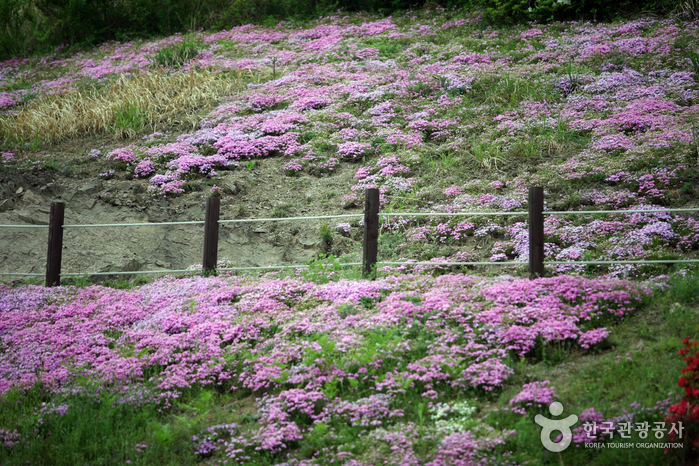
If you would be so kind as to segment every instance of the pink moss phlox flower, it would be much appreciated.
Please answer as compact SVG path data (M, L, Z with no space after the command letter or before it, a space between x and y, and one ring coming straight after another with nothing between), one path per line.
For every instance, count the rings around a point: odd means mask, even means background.
M120 148L113 151L106 157L111 160L122 161L132 163L136 161L136 155L133 150L133 146L125 146L127 147Z
M522 390L514 397L509 401L510 405L521 405L512 409L521 414L525 414L525 407L534 407L535 404L537 408L547 407L556 400L553 399L559 397L550 385L550 381L536 381L522 385Z
M346 142L338 145L338 154L341 159L349 159L353 160L364 156L371 150L371 145L362 143L354 142Z
M139 178L143 178L149 176L155 172L155 167L152 161L148 160L143 160L137 165L134 171L134 177Z

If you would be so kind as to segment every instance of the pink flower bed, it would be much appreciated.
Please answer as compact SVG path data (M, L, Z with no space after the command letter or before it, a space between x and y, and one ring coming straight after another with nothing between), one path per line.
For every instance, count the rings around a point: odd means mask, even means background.
M310 433L297 419L302 415L316 423L334 420L371 429L393 423L404 415L395 398L410 388L435 403L448 389L493 391L503 386L514 372L508 365L508 354L527 355L535 341L567 340L585 347L600 341L587 336L601 329L602 321L620 320L632 313L646 290L623 280L594 280L565 276L533 280L504 277L495 280L449 273L441 276L403 275L372 281L341 281L318 284L300 279L221 277L179 279L165 278L128 291L92 286L80 289L0 286L0 345L0 392L6 393L14 387L26 389L40 382L55 392L72 386L84 376L111 388L149 386L155 391L149 396L172 398L188 387L220 386L223 390L248 390L261 393L259 430L233 432L223 446L230 459L243 461L254 451L280 452ZM529 384L510 402L514 405L547 404L556 396L546 382ZM341 383L346 386L370 388L376 394L351 401L329 398L328 385ZM405 360L420 338L420 331L434 336L423 358ZM381 337L387 333L403 336L399 339ZM450 449L443 443L442 455ZM455 440L446 435L441 442Z

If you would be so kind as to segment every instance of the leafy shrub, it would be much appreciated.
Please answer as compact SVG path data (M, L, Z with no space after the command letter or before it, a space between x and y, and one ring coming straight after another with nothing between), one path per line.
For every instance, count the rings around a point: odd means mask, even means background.
M366 11L390 14L398 11L419 9L433 3L422 0L282 0L234 0L227 2L216 0L123 0L118 2L95 0L0 0L0 60L16 55L37 51L50 51L58 45L93 44L110 40L130 40L134 38L159 36L205 28L222 29L249 23L274 25L280 20L305 20L340 10L344 12ZM605 0L446 0L438 3L444 8L483 9L487 22L509 24L535 20L543 22L576 19L609 19L632 12L649 11L664 14L674 11L686 11L695 16L697 9L697 0L644 0L640 2ZM387 56L396 53L398 49L388 48L379 52Z
M542 22L560 21L578 19L608 20L636 11L653 11L661 13L668 13L678 6L675 0L646 0L639 2L620 2L612 0L539 0L535 2L528 0L476 0L477 4L485 9L485 19L492 23L518 23L535 20Z
M94 0L40 0L31 2L26 0L0 0L0 28L4 32L0 37L0 59L35 51L49 51L57 46L65 44L94 44L110 40L130 40L137 37L150 37L158 35L169 35L179 31L195 30L212 26L216 13L224 8L223 2L216 0L125 0L117 2Z
M25 54L30 49L34 48L36 44L35 30L39 28L39 22L38 11L33 4L22 0L0 0L0 32L0 57L8 57Z

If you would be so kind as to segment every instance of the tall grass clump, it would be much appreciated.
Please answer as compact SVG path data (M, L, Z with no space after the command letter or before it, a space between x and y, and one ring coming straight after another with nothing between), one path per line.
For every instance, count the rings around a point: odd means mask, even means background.
M177 42L157 51L153 62L154 66L165 67L179 68L187 61L197 56L201 45L193 37L185 37L181 42Z
M196 124L200 109L214 103L218 97L232 94L244 88L240 74L234 80L224 73L216 73L208 71L193 71L170 76L155 71L131 77L121 76L103 89L59 95L47 95L28 104L16 114L0 117L0 141L30 140L40 133L46 142L55 142L87 133L113 133L116 138L130 138L146 127L155 130L161 125L182 124Z
M114 112L112 130L115 134L118 133L123 137L132 138L145 127L146 123L149 119L147 114L140 106L132 104L131 102L127 102L116 108Z

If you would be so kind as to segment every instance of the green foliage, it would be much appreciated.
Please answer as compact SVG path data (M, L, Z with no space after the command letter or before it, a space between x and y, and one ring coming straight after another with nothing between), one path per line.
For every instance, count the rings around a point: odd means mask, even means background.
M118 107L114 113L114 120L112 124L112 130L115 131L119 129L129 132L131 131L136 132L140 131L145 127L147 120L147 114L141 107L135 104L128 103L125 105Z
M309 267L301 274L304 278L315 283L322 284L330 282L332 280L336 280L340 278L338 273L343 269L338 258L333 255L321 255L316 259L310 260L308 263Z
M497 169L497 164L503 161L500 150L493 142L478 142L474 134L471 148L466 154L479 165L477 166L487 169Z
M699 327L697 327L697 305L699 305L699 278L696 271L692 274L688 274L685 276L674 276L667 284L671 286L664 293L660 294L654 299L659 310L660 315L665 323L669 333L679 341L684 338L696 339L699 335Z
M307 132L306 132L300 136L299 141L302 144L306 144L318 136L314 133L315 132L309 131Z
M85 275L67 277L61 280L61 286L74 286L78 288L83 288L89 286L93 284L88 275L84 274Z
M98 0L0 0L0 27L4 33L0 35L0 59L33 52L48 52L61 45L94 44L110 40L129 40L139 37L150 37L211 27L216 16L225 6L217 0L125 0L117 2L105 2Z
M329 14L340 9L344 12L366 11L387 14L423 8L427 2L422 0L234 0L227 2L216 0L124 0L116 2L96 0L0 0L0 60L34 52L51 52L56 46L94 44L112 40L126 41L141 37L145 38L207 28L222 29L250 23L274 26L281 20L302 21ZM544 22L555 20L586 19L605 19L640 11L649 11L665 14L684 4L696 4L695 0L682 3L675 0L644 0L637 2L616 2L612 0L540 0L536 2L529 0L448 0L439 4L445 8L482 9L488 23L511 24L534 20ZM403 51L403 44L386 43L372 46L379 48L380 55L391 59ZM181 51L173 55L161 55L158 61L181 60ZM447 40L448 35L430 40Z
M528 356L534 361L540 361L549 366L555 366L567 360L569 351L572 346L571 342L556 340L550 342L544 341L541 337L537 337L536 342L534 347Z
M285 203L281 203L276 205L275 205L271 215L274 218L281 218L286 217L289 215L289 211L292 206L293 205Z
M46 20L42 21L34 4L25 0L0 0L0 40L0 58L8 58L12 56L24 55L37 46L37 38L39 31Z
M166 446L171 444L174 440L171 431L171 426L168 424L164 424L162 425L156 421L152 421L149 425L150 430L152 431L155 439L160 443Z
M324 223L320 225L320 234L321 238L324 242L327 245L331 245L333 241L333 235L332 230L329 226L327 222Z
M398 254L398 246L406 243L406 239L403 233L391 231L381 233L378 245L378 256L380 260L387 260L396 258Z
M71 395L51 394L39 385L23 393L16 389L0 397L0 425L16 428L22 439L32 439L22 441L9 450L0 445L1 464L38 464L67 465L86 464L97 465L120 464L196 464L191 454L190 438L200 430L180 424L175 425L167 421L168 412L160 412L157 403L146 403L139 405L120 403L117 394L109 390L93 391L86 381L85 394ZM47 409L43 414L37 411L43 406L47 408L63 406L66 410L64 414ZM133 446L139 444L147 445L142 452Z
M343 303L338 310L339 316L343 319L351 315L353 315L357 314L357 311L354 305L347 303Z
M645 0L637 2L620 2L612 0L539 0L535 2L528 0L475 0L475 4L484 8L486 22L501 24L512 24L530 21L548 22L578 19L608 20L634 12L647 11L654 11L660 13L668 13L677 6L677 2L670 0Z
M275 25L280 20L302 20L322 15L327 15L340 9L344 12L365 11L371 11L386 14L401 10L420 8L425 4L424 0L413 1L409 0L352 0L348 1L318 0L234 0L225 6L218 16L216 27L221 28L250 23ZM447 1L445 6L471 6L471 0L457 0L455 1Z
M432 85L422 82L418 82L417 84L411 85L407 87L407 91L413 93L423 96L431 95L434 91L434 90Z
M158 66L178 68L182 66L187 61L195 57L198 53L200 46L199 42L195 39L191 37L185 37L183 41L172 44L162 49L158 50L153 61L153 64Z

